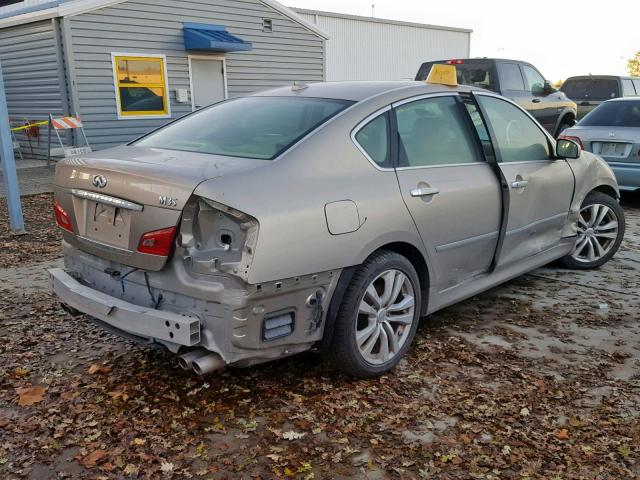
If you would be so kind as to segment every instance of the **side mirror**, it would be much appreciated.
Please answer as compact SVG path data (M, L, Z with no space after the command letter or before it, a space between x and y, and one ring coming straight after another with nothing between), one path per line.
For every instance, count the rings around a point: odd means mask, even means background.
M581 152L581 147L575 141L563 138L557 140L556 145L556 157L563 159L579 159Z
M542 89L545 94L550 94L556 92L556 90L547 79L544 82L543 89Z

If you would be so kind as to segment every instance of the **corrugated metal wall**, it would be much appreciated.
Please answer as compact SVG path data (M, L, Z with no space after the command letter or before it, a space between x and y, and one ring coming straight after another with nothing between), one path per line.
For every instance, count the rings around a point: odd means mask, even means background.
M190 89L187 54L184 49L182 23L185 21L226 25L229 32L253 43L253 51L226 54L228 93L232 97L263 89L290 84L294 81L322 81L324 40L304 27L255 0L185 0L178 2L167 0L131 0L124 3L65 19L70 25L73 63L77 93L77 108L81 114L87 135L94 149L104 148L126 142L169 120L163 119L117 119L111 57L111 52L166 54L172 117L178 117L191 111L191 104L175 103L175 89L180 88ZM273 33L262 32L263 18L273 18Z
M311 23L315 24L329 35L330 39L327 43L327 81L354 80L413 80L421 62L446 58L464 58L469 56L469 33L388 23L381 21L370 21L306 13L297 10L298 14Z
M52 19L40 22L7 28L0 30L0 60L2 64L9 113L13 124L17 122L22 123L26 119L33 121L47 119L49 112L58 117L64 110L64 89L60 85L56 37ZM46 128L41 128L42 137L39 142L33 139L29 141L21 134L17 135L22 144L25 152L37 155L46 155L47 142L46 135Z

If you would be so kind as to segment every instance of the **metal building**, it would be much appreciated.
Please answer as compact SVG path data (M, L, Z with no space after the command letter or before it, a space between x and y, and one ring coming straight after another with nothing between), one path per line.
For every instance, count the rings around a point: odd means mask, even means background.
M227 97L237 96L262 89L300 82L322 81L325 75L324 66L326 33L275 0L26 0L0 8L0 57L4 71L9 114L14 122L45 120L50 113L54 116L78 113L82 120L86 134L94 150L124 143L196 108ZM35 154L43 155L46 150L46 139L30 140Z
M466 58L470 56L470 38L472 30L467 29L398 21L304 9L293 8L300 16L326 32L330 38L327 42L326 77L328 81L353 80L405 80L414 79L419 66L426 61L447 58Z

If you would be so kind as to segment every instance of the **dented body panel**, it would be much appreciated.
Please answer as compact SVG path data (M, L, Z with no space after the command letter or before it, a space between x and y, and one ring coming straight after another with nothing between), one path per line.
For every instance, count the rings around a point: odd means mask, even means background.
M284 88L255 95L343 99L353 103L269 160L255 159L129 145L59 162L55 180L55 199L68 215L73 232L63 229L65 268L51 271L52 288L64 303L131 337L179 352L196 348L217 353L225 364L245 366L309 350L325 339L333 304L339 305L344 289L337 288L341 277L382 247L410 253L422 268L422 313L430 313L567 254L573 247L577 211L588 192L606 187L617 196L617 187L610 169L598 158L586 152L577 160L560 160L569 172L571 190L548 197L567 199L566 211L557 213L558 205L546 205L541 210L556 213L557 238L527 256L488 272L495 250L495 240L477 244L473 259L455 252L462 244L499 235L501 206L500 183L486 164L474 180L485 181L483 194L491 208L486 219L475 221L483 211L463 184L469 179L444 178L456 169L438 169L442 188L451 183L450 193L419 204L432 210L422 218L409 208L402 192L413 190L416 171L376 167L354 140L353 133L368 118L407 98L472 92L471 87L449 87L413 82L371 82L336 84L316 84L297 90ZM165 241L153 234L168 229L172 247L162 254L148 253ZM453 229L439 228L443 221L458 222ZM433 258L445 250L451 261ZM456 219L447 212L462 212ZM150 241L141 248L148 233Z

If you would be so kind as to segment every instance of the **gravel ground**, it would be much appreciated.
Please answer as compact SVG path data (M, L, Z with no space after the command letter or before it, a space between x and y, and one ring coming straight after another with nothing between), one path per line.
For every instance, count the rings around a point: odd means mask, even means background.
M172 354L138 346L106 333L82 317L70 318L47 292L44 272L59 252L57 235L49 222L27 223L33 237L8 238L1 232L0 337L0 478L313 478L560 479L628 479L640 477L640 276L640 202L636 196L624 198L629 232L618 255L598 272L573 272L549 266L430 316L422 322L412 348L395 372L369 381L356 381L336 372L312 355L302 355L247 369L230 369L201 378L180 371ZM49 209L50 197L41 196L28 199L39 212ZM16 269L15 254L32 263ZM6 232L6 218L1 218L0 227Z

